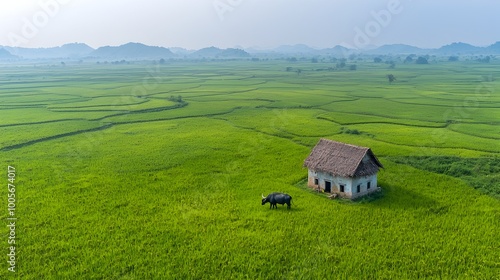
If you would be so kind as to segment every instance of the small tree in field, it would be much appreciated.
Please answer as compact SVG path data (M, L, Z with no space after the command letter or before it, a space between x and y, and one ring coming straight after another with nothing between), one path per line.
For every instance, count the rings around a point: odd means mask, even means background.
M417 61L416 59L416 64L428 64L428 62L427 58L423 57L418 57Z
M486 58L479 58L478 60L479 62L488 63L491 61L491 57L489 56L484 57Z
M395 80L396 82L396 77L392 74L388 74L387 77L388 80L391 85Z

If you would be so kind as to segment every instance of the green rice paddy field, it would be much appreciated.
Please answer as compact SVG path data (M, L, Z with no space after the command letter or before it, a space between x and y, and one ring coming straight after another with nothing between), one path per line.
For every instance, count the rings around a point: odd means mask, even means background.
M174 62L165 64L95 65L86 64L61 66L6 65L0 66L0 162L3 169L0 216L5 223L0 232L1 253L0 279L455 279L500 279L500 64L470 62L399 65L393 70L384 65L359 61L357 71L315 71L332 65L319 63L267 61L226 61L222 62ZM322 137L372 148L385 167L379 174L379 183L383 190L377 197L355 201L331 200L306 188L307 170L301 166L314 145ZM16 273L8 271L8 166L15 166L16 208ZM261 194L280 190L293 196L292 210L281 207L271 211L268 206L261 206ZM302 69L302 74L284 71L289 66ZM389 85L386 74L396 75L397 81Z

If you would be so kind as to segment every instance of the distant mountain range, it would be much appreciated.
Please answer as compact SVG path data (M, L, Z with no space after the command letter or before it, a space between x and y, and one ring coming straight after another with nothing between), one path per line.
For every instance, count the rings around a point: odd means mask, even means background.
M14 55L13 56L10 52L3 48L1 48L0 51L0 60L11 60L18 59L18 57Z
M345 56L353 53L371 55L436 55L440 56L463 55L500 55L500 41L488 47L479 47L459 42L447 45L437 49L424 49L409 45L399 44L386 45L366 50L355 50L346 48L342 46L336 46L331 48L319 49L313 48L303 44L293 45L285 45L272 49L246 48L248 49L235 48L221 49L213 46L197 50L189 50L177 47L173 48L168 48L156 46L150 46L139 43L129 43L118 46L106 46L95 49L83 43L73 43L51 48L29 48L0 46L0 60L5 61L51 59L62 59L109 60L139 60L180 59L225 59L258 57L263 56L267 57L314 56Z
M214 47L207 47L209 48L204 48L193 52L188 55L189 58L198 58L196 59L205 58L241 58L250 57L251 55L247 52L241 49L230 48L226 49L221 49Z
M409 54L417 54L415 55L424 54L428 54L434 50L429 49L424 49L409 45L399 44L393 44L391 45L384 45L380 47L366 51L366 53L370 54L379 55L402 54L402 55ZM438 51L439 50L435 50L434 51Z
M66 44L62 46L58 47L46 48L29 48L0 46L0 49L4 49L17 58L28 59L44 59L67 58L72 58L81 57L85 56L94 51L94 49L85 44L77 43L70 44Z
M103 59L114 59L118 60L123 59L127 60L148 59L162 59L171 58L175 56L169 49L162 47L152 46L148 46L143 44L137 43L129 43L119 46L109 46L101 47L85 55L90 58Z
M464 43L458 43L450 44L437 49L426 49L404 44L391 44L365 50L358 50L350 49L340 46L336 46L332 48L322 49L315 49L302 44L290 46L291 45L281 46L270 51L272 52L291 55L342 55L354 53L358 53L370 55L407 55L411 54L420 55L436 55L440 56L457 55L500 55L500 41L488 47L479 47ZM248 50L251 54L253 50L257 53L270 52L252 49Z
M0 60L38 59L82 59L105 60L156 60L174 58L189 58L193 59L212 58L243 58L252 56L249 53L241 49L227 48L229 49L221 49L214 47L205 48L195 51L188 50L181 48L172 48L172 50L162 47L145 45L140 43L129 43L118 46L106 46L94 49L85 44L79 43L74 43L70 44L66 44L60 47L46 48L27 48L0 46Z

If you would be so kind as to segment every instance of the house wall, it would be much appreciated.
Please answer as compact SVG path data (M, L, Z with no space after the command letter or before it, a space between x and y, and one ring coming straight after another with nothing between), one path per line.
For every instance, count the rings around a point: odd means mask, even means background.
M351 198L357 198L366 195L375 191L377 191L378 186L377 185L377 174L374 174L374 175L362 177L358 177L354 179L353 180L352 187L353 185L353 190ZM360 191L358 194L357 190L357 186L360 185ZM370 183L370 189L367 188L368 184L369 181Z
M317 172L310 170L308 172L308 186L313 187L319 187L320 189L325 190L325 181L330 181L332 184L332 188L331 193L337 193L343 197L352 198L356 198L368 194L377 190L377 174L369 176L362 177L350 178L335 176L331 174L323 172ZM341 184L345 185L343 194L340 191L340 186ZM318 180L318 185L314 185L315 178L319 179ZM367 189L367 183L370 182L370 189ZM360 187L360 191L358 194L357 189L358 184Z
M350 178L342 177L338 176L334 176L331 174L323 172L315 172L309 169L308 174L308 185L311 187L318 187L314 183L314 179L317 178L318 180L318 186L323 190L325 190L325 181L329 181L332 183L331 192L334 193L338 193L345 196L350 197L351 192L352 188L352 179ZM341 184L345 186L344 189L344 194L340 193L340 186Z

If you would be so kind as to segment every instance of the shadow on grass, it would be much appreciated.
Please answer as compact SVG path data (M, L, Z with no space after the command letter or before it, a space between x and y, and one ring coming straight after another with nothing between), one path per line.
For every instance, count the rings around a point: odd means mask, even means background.
M423 193L421 193L406 189L404 189L394 185L385 184L379 187L383 188L381 192L382 197L373 201L372 205L379 207L395 209L419 209L417 208L436 209L441 208L437 201L427 196Z
M441 205L435 200L425 195L425 194L401 188L394 185L384 184L379 186L382 190L353 200L344 198L339 198L331 199L333 203L352 205L373 205L373 207L377 207L395 209L416 209L421 208L428 209L433 212L441 213L446 207ZM325 193L319 192L307 186L307 178L296 183L295 185L299 188L312 195L320 197L324 199L329 199L329 193Z
M268 205L259 205L264 209L262 210L273 211L278 211L283 212L281 211L288 212L300 212L304 210L299 206L296 205L292 202L291 208L289 209L288 209L286 204L282 206L280 205L279 204L277 208L270 209Z

